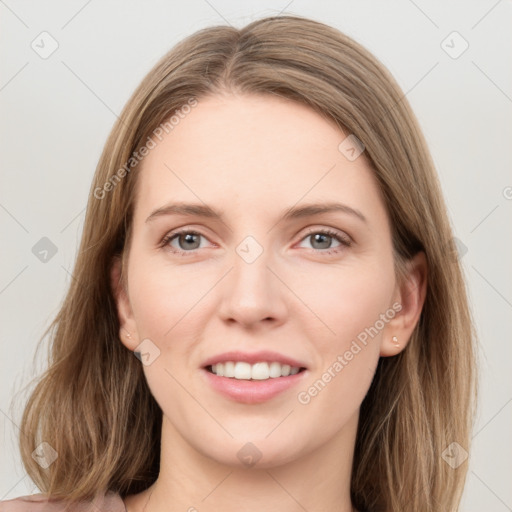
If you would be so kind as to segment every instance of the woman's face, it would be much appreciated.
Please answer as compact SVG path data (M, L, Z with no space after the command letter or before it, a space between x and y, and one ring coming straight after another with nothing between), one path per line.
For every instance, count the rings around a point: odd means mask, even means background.
M395 284L390 228L384 204L364 154L348 139L338 148L347 135L309 108L275 96L230 95L202 98L169 132L159 136L140 166L128 268L128 293L118 299L121 324L133 337L122 341L133 350L141 350L148 384L165 417L163 428L202 454L226 464L271 466L294 460L355 431L360 405L368 390L380 355L388 355L400 307ZM206 366L219 355L222 362L233 361L218 371L234 371L241 379L212 374ZM280 359L306 369L287 377ZM251 358L270 364L250 366ZM325 212L320 207L343 205Z

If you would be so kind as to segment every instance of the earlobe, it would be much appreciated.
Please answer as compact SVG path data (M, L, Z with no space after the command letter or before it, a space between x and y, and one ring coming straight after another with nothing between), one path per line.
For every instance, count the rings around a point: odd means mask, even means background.
M421 250L412 259L407 262L407 275L400 287L398 291L398 299L401 309L387 325L382 339L380 356L385 357L394 356L401 352L407 345L420 318L426 296L427 286L427 277L428 267L425 253Z
M138 344L137 339L137 330L127 292L122 282L121 277L122 262L120 257L116 256L112 264L110 276L111 280L111 288L116 304L120 328L119 337L122 343L128 348L133 351Z

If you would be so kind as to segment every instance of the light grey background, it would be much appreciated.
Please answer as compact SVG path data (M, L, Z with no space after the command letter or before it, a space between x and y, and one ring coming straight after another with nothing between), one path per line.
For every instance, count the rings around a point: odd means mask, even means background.
M481 399L462 510L466 512L503 512L512 510L512 438L512 383L510 378L512 311L512 239L510 231L512 211L511 143L512 139L512 2L495 0L446 2L438 1L274 1L192 0L188 2L158 1L57 1L49 2L0 0L0 159L1 163L0 220L2 228L0 290L2 357L0 361L0 427L1 431L0 500L38 492L23 470L17 449L18 423L26 394L22 394L13 410L9 408L13 395L34 376L32 362L37 341L59 308L69 284L81 232L89 186L103 145L115 120L132 91L159 58L180 39L208 25L230 23L238 28L259 17L284 13L305 15L335 26L366 46L388 67L406 93L424 131L441 180L467 278L471 302L480 337ZM44 264L31 250L42 237L48 237L59 251ZM52 38L59 46L47 59L37 53L51 50ZM45 351L38 353L39 370L44 368ZM465 47L464 39L470 45L464 53L454 58Z

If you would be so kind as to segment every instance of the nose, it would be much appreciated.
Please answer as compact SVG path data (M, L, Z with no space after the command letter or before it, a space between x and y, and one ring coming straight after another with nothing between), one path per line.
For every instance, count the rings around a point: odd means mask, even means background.
M221 295L219 314L224 321L238 323L247 328L251 328L264 321L275 326L281 324L285 320L288 310L286 299L288 291L284 279L275 268L275 261L269 251L265 250L254 260L247 258L242 249L238 248L232 260L232 267L221 283L220 291ZM254 247L250 247L250 251L254 251Z

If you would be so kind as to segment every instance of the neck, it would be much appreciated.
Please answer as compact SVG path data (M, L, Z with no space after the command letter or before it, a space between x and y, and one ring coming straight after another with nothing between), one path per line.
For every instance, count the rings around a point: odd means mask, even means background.
M345 425L344 429L323 445L303 454L284 464L272 465L269 461L264 468L222 464L195 450L174 428L164 415L162 427L161 458L160 473L154 484L135 499L125 499L128 512L163 512L171 510L181 510L189 512L232 511L259 512L263 508L269 512L303 511L314 512L329 510L340 512L353 512L350 496L350 479L358 417L356 415Z

